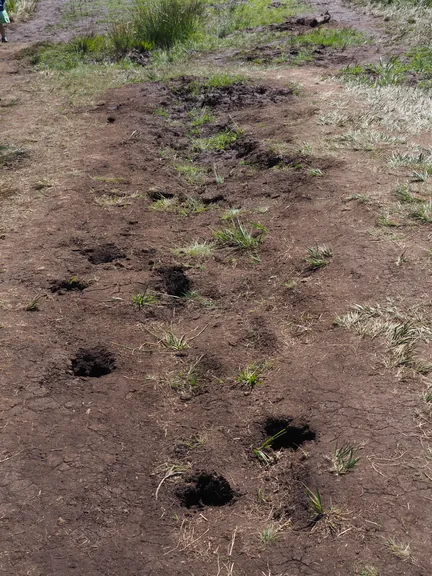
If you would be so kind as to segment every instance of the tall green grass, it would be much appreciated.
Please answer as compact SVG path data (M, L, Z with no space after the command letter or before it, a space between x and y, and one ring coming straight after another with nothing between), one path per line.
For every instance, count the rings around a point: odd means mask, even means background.
M204 12L204 5L202 0L137 0L135 7L134 22L137 38L141 41L149 44L155 47L167 49L178 43L183 42L188 39L195 33L201 22Z
M201 24L205 8L204 0L135 0L132 10L130 23L117 22L112 25L109 36L117 52L125 52L131 48L142 50L157 48L166 50L191 38L197 31Z

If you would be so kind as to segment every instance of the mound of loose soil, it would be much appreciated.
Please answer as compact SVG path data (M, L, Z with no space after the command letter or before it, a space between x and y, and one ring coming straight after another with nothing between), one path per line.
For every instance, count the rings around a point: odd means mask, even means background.
M180 487L176 490L176 494L183 506L190 508L196 507L201 508L207 506L223 506L231 503L236 495L229 483L224 477L215 473L201 472L186 479L186 484Z
M82 348L78 350L76 356L72 360L72 370L75 376L84 376L97 378L111 373L116 368L116 357L108 350L102 346L98 346L91 348Z

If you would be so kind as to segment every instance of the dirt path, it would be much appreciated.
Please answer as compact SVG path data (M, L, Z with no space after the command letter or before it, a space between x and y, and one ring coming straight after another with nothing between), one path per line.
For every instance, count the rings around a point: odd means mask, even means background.
M67 0L39 0L36 9L35 13L32 19L23 23L18 23L11 25L10 38L15 42L28 42L33 43L47 41L63 41L66 31L60 31L57 27L61 19L64 6L67 5Z
M33 18L26 22L11 24L10 29L10 37L12 41L29 43L46 42L65 42L77 35L89 35L102 32L105 26L99 22L100 14L97 7L85 2L72 2L68 0L39 0Z
M364 10L360 8L354 8L339 0L313 0L312 4L317 7L317 11L324 13L328 11L331 15L333 19L340 23L341 26L345 26L352 27L367 34L374 36L378 39L384 37L384 26L382 20L369 14Z
M13 44L0 51L2 142L26 149L26 157L12 159L1 171L2 198L0 300L1 348L0 573L9 576L135 575L158 576L302 576L359 574L367 566L376 566L384 576L425 576L431 572L429 535L431 531L430 417L421 398L425 380L412 369L395 368L385 339L365 339L332 323L353 304L383 304L390 299L407 312L419 305L429 322L430 264L423 250L429 246L429 227L404 226L391 237L376 225L380 205L396 187L400 174L385 168L385 156L339 144L348 128L320 121L328 112L361 111L360 104L337 83L321 79L322 67L283 68L262 73L265 89L257 92L241 85L213 97L216 127L244 130L227 151L195 153L197 165L210 165L205 187L188 183L173 166L191 156L188 80L127 86L100 96L96 106L75 106L40 74L19 68ZM220 219L228 208L238 208L244 223L260 221L269 230L255 254L219 247L196 261L177 251L195 239L212 243L212 232L230 224ZM346 443L360 447L361 460L351 473L338 477L331 470L334 447ZM267 450L272 465L262 466L251 450L288 426L289 433L275 450ZM306 250L317 244L331 246L330 264L312 272L305 261ZM263 363L262 382L251 391L238 383L239 369ZM326 512L312 521L305 486L322 494ZM190 340L184 350L172 350L158 342L166 330ZM37 19L15 30L23 40L45 26ZM132 304L132 296L149 292L157 301L141 308ZM415 352L426 363L430 354L428 344L420 343ZM287 81L301 83L300 96L287 91ZM355 201L373 194L377 204ZM36 296L39 310L26 310ZM338 19L351 17L339 6Z

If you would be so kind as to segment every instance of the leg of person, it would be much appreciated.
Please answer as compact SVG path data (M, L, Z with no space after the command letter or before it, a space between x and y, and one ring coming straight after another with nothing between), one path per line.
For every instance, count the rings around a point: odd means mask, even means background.
M10 20L6 10L3 10L0 14L0 27L1 41L3 42L7 42L5 27L5 24L9 24Z

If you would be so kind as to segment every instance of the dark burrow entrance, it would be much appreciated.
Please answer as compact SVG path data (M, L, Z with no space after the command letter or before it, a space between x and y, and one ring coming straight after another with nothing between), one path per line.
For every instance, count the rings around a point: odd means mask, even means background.
M278 435L271 443L271 447L275 450L286 449L290 449L297 450L304 442L313 441L316 437L316 433L306 424L296 423L292 418L276 417L268 417L264 423L263 428L267 439Z
M173 296L182 297L190 290L191 285L191 281L184 272L183 268L178 266L174 266L172 267L163 267L158 269L157 271L163 280L164 286L166 293Z
M97 346L92 348L82 348L78 350L76 356L72 360L72 370L75 376L100 377L110 373L116 368L116 357L108 350L102 346Z
M51 282L50 290L55 293L63 294L69 291L82 291L88 287L88 283L75 277L73 277L68 280L55 280Z
M107 263L127 257L123 250L119 248L113 243L108 243L96 247L84 250L82 253L87 256L88 260L93 264L97 265L98 264Z
M183 506L187 508L211 506L223 506L232 502L236 494L226 479L222 476L213 473L201 472L186 479L186 484L180 487L176 490L176 494Z

